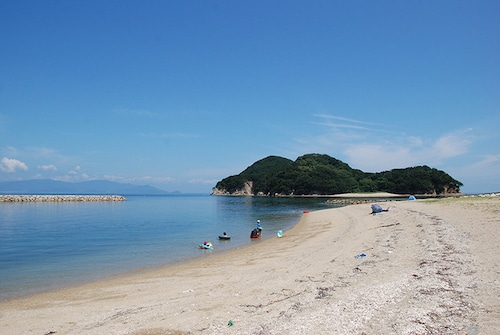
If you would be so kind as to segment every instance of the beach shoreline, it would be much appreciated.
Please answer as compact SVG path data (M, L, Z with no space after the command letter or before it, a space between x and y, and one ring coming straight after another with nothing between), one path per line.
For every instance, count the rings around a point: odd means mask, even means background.
M38 334L197 334L357 334L491 334L499 331L498 246L500 201L498 197L484 198L470 197L453 199L393 202L390 212L371 216L369 205L363 204L305 213L299 222L280 238L272 238L250 245L204 258L137 272L98 282L6 301L0 303L0 327L7 333Z

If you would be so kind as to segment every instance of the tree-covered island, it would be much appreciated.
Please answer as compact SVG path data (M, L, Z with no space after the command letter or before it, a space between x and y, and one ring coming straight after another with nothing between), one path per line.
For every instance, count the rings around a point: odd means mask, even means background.
M315 195L330 195L346 193L379 192L386 192L398 194L415 194L442 195L459 194L462 184L443 171L427 166L419 166L374 173L370 173L351 168L348 164L324 154L306 154L293 161L289 159L277 156L270 156L256 162L239 174L227 177L218 182L213 189L212 195L262 195L266 196Z

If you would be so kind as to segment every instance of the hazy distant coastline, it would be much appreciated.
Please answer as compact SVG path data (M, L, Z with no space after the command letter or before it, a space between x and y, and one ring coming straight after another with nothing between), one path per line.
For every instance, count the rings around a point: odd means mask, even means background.
M169 192L147 185L136 185L113 182L105 180L91 180L83 182L78 182L74 183L52 180L21 180L17 181L12 181L0 182L0 194L9 195L26 195L30 194L39 195L46 195L50 196L55 195L162 195L173 194Z
M0 195L0 202L84 202L107 201L126 201L125 197L118 195Z

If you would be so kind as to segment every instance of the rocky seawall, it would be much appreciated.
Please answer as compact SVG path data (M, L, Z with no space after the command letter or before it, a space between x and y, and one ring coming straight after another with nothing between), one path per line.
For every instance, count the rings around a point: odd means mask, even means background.
M127 199L125 197L117 195L0 195L0 202L85 202L108 201L124 201Z
M345 205L364 204L380 202L384 202L393 201L392 199L375 199L377 198L371 199L363 199L347 198L345 199L330 199L326 201L327 206L328 205Z

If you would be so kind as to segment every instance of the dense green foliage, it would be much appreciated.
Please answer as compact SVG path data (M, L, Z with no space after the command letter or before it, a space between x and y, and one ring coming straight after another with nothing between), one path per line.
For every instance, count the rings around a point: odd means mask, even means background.
M273 195L277 194L288 195L323 195L356 192L387 192L401 194L431 194L458 193L463 184L442 171L426 166L420 166L402 169L397 169L376 173L366 173L360 170L352 169L348 164L327 155L315 154L308 154L298 158L294 161L279 156L270 156L256 162L239 174L225 178L217 183L216 189L232 193L242 189L245 182L249 181L253 182L253 194Z

